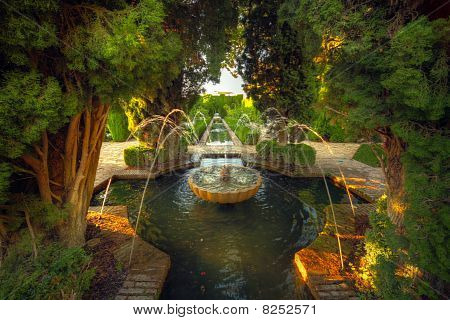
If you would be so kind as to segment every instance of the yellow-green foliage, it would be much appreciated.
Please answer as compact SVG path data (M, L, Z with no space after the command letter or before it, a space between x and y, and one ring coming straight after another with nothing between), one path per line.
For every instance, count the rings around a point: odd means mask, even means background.
M252 99L245 98L238 104L229 105L225 106L226 112L225 120L236 134L243 144L249 144L253 145L258 143L260 135L260 131L259 126L262 122L261 116L260 112L256 108Z
M111 135L113 141L119 142L124 141L130 136L130 132L128 129L128 119L126 115L124 110L119 106L114 106L110 111L108 115L107 127Z
M414 263L414 257L410 256L407 250L409 243L408 239L403 235L399 234L387 215L387 197L383 196L379 199L377 210L369 215L370 223L370 229L366 232L365 247L365 253L361 267L355 270L362 281L361 291L368 298L399 299L419 299L424 295L430 298L437 298L436 293L431 289L431 285L422 279L419 270Z

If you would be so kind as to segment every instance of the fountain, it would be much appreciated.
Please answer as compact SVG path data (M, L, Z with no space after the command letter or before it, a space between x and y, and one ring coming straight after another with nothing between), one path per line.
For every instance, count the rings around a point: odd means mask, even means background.
M213 165L205 167L201 167L193 172L188 179L188 183L191 189L197 197L210 202L214 202L223 204L230 203L237 203L247 200L256 194L261 185L262 181L260 173L256 170L247 167L229 164L222 166Z

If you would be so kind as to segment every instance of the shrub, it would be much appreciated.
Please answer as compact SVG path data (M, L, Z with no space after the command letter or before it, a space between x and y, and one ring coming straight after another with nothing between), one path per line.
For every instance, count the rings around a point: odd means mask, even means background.
M243 144L245 144L254 145L258 143L260 135L260 133L259 129L252 129L246 126L241 126L235 130L235 132L237 136Z
M147 147L143 145L133 146L129 147L124 150L124 161L127 166L136 167L150 167L154 161L156 149ZM160 148L157 157L157 163L164 163L168 161L178 159L180 155L184 154L187 150L188 143L185 138L181 138L176 144L172 144L166 148Z
M128 119L123 109L119 106L114 106L116 107L112 107L108 115L107 128L113 141L119 142L126 141L130 134L130 132L128 129Z
M344 128L340 124L335 122L335 118L327 115L325 111L321 111L313 114L312 124L311 127L318 133L322 136L324 140L332 142L348 142L352 141L352 136L348 134ZM321 141L313 132L308 132L307 135L308 139L315 141Z
M274 140L266 140L262 141L256 145L256 150L259 156L263 157L261 158L266 158L270 156L270 155L273 151L278 145L276 141Z
M288 144L284 146L280 145L274 140L267 140L259 143L256 147L257 152L260 157L266 160L281 160L287 164L306 165L313 165L315 162L315 158L316 152L311 146L304 144Z
M362 260L362 264L358 270L358 276L361 280L360 290L369 298L396 299L404 299L419 298L418 291L420 284L414 283L417 278L410 263L406 251L408 244L404 236L398 234L395 227L390 220L386 212L387 204L387 197L383 196L378 201L378 207L376 211L369 214L370 226L371 228L367 231L364 245L365 249L365 254Z
M143 146L139 145L141 146L131 146L125 149L124 152L124 160L126 164L127 165L133 167L145 166L149 166L150 164L150 159L152 159L154 153L154 149Z
M89 287L92 279L95 273L95 269L89 269L90 258L82 248L67 248L57 244L53 244L41 247L37 258L33 259L31 253L28 253L14 247L10 249L0 269L0 299L80 299L82 295Z
M196 121L193 126L194 128L195 133L198 139L202 139L201 138L207 127L207 123L206 123L203 121Z
M379 161L377 157L374 153L375 151L381 159L386 159L384 151L380 145L376 144L368 145L370 144L362 144L358 149L353 157L353 160L356 160L360 162L368 165L372 167L379 167L381 166Z

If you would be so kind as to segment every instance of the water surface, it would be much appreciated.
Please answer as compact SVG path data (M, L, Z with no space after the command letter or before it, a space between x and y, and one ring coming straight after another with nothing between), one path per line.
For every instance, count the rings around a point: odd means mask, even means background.
M232 205L222 205L206 202L197 198L190 190L186 180L190 170L180 174L165 176L151 182L145 198L144 208L138 232L142 237L170 255L172 264L165 288L162 293L163 299L290 299L305 298L305 292L298 279L293 263L294 253L314 240L320 227L317 214L328 202L323 180L314 178L295 179L263 172L263 185L254 197L244 202ZM129 206L130 219L134 224L145 181L117 181L112 184L106 205L125 204ZM345 192L329 183L331 195L334 203L348 202ZM104 191L94 196L93 205L100 205L103 199Z

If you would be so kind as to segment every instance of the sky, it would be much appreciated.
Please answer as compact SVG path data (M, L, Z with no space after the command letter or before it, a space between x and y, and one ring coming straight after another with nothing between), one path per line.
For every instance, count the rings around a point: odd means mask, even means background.
M218 91L223 92L231 92L234 94L245 94L242 88L243 82L242 78L239 75L238 78L234 78L231 74L227 69L223 68L221 71L221 75L220 82L215 85L210 82L206 83L204 86L206 93L211 94L217 94Z

